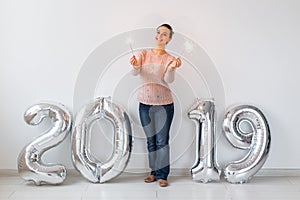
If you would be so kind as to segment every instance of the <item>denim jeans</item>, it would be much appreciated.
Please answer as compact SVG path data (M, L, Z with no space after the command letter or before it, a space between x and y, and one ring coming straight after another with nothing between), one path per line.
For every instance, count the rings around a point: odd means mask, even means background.
M149 162L149 166L151 169L151 175L154 175L156 178L156 180L161 179L167 180L170 170L170 155L169 144L169 133L174 113L174 107L173 103L166 105L146 105L140 102L139 109L140 120L147 138L147 145Z

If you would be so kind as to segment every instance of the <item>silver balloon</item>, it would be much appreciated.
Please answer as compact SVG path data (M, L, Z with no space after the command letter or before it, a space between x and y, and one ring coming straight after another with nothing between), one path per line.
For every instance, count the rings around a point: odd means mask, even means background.
M47 117L51 119L53 123L52 127L50 129L23 148L18 157L18 170L19 174L24 180L29 181L33 181L36 185L40 185L41 183L54 184L60 184L65 180L66 176L66 170L65 166L57 164L44 164L42 161L42 156L44 152L54 147L60 143L65 139L71 128L72 122L71 115L67 109L62 105L54 103L40 103L30 107L25 113L24 118L27 124L32 125L36 125L40 124L43 119Z
M261 111L257 108L253 106L249 105L241 105L232 108L227 112L223 122L223 130L227 139L234 147L242 149L249 149L248 153L245 157L238 161L233 162L226 165L224 171L226 180L231 183L244 183L249 181L257 172L262 167L266 160L269 153L270 147L271 137L269 127L266 119Z
M75 167L87 180L96 183L103 183L121 174L126 167L131 154L132 142L132 132L131 123L129 118L125 111L115 104L108 98L97 98L95 101L83 107L76 116L75 127L72 137L72 160ZM91 154L90 149L91 127L92 123L100 119L106 119L112 123L114 127L114 141L113 154L107 162L103 163L99 161Z
M197 99L196 103L188 113L188 117L193 120L196 124L196 159L194 164L191 170L191 175L192 173L193 180L198 181L205 183L212 181L220 181L220 172L215 165L215 146L214 148L215 142L215 109L214 100L212 99L204 100L206 99Z

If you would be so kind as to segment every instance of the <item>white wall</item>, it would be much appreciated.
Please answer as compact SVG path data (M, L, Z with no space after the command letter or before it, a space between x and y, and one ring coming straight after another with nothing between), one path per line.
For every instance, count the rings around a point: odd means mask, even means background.
M204 49L218 71L223 84L225 95L225 108L239 103L256 105L264 112L269 122L272 136L271 152L264 168L300 168L300 159L297 155L300 150L298 143L300 139L299 132L297 127L300 95L297 89L299 69L300 31L299 23L300 17L300 2L296 0L266 0L262 1L238 0L190 0L177 2L173 1L111 1L29 0L25 1L3 0L0 4L0 64L1 68L0 79L1 102L0 107L0 128L1 132L0 149L0 169L16 169L18 154L25 145L47 128L47 123L38 127L29 127L23 120L24 111L30 106L42 100L50 100L62 103L73 111L74 92L77 78L85 62L92 52L104 42L127 31L157 26L163 22L168 22L173 25L175 31L184 35L194 41ZM181 155L172 164L172 168L190 168L194 160L194 125L188 118L178 117L177 122L183 120L183 125L180 130L187 130L179 133L171 145L173 155ZM72 169L70 154L70 137L64 143L46 153L44 161L62 163ZM142 139L134 145L136 153L130 161L129 168L147 168L145 148ZM232 159L237 150L222 141L223 151L218 153L219 159L224 161ZM99 156L108 155L111 149L102 142L98 151ZM181 96L180 101L192 104L195 101L188 96ZM181 141L191 141L189 146L181 146ZM184 77L189 70L180 69L180 74ZM137 119L134 110L129 110L133 119ZM99 86L94 95L102 95ZM93 148L96 152L97 143L93 143ZM143 138L141 131L135 133ZM114 51L115 46L107 51ZM194 90L198 85L193 85ZM111 128L104 125L108 130Z

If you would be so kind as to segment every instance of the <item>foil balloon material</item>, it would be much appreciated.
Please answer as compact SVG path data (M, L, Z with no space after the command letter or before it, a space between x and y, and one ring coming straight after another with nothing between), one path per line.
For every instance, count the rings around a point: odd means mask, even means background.
M205 183L213 181L220 181L220 172L215 165L215 145L214 147L215 141L215 105L213 99L197 99L197 102L193 105L191 110L188 113L188 117L196 123L196 159L194 164L191 169L191 173L194 181L202 182Z
M55 103L40 103L30 107L24 114L24 119L27 124L32 125L37 125L42 122L44 118L50 118L53 124L50 129L35 139L22 149L18 157L18 173L24 180L29 181L33 181L37 186L43 183L48 184L60 184L65 180L66 176L66 170L65 166L58 164L46 164L42 162L42 157L44 152L56 146L63 141L71 130L72 122L71 114L69 112L63 105Z
M75 168L88 180L94 183L103 183L121 174L126 167L131 154L132 142L132 129L130 120L126 112L117 105L111 102L110 98L98 98L93 102L88 104L79 111L76 117L74 130L72 136L72 160ZM107 162L103 163L95 158L90 151L91 127L95 120L105 119L111 122L114 128L114 141L113 154Z
M245 157L238 161L233 162L226 165L224 169L224 172L226 180L231 183L244 183L249 181L261 168L265 162L269 153L270 147L271 138L269 126L267 121L265 117L261 111L254 106L248 105L240 105L232 108L227 111L225 117L223 121L223 130L228 141L235 147L241 149L248 149L249 151Z

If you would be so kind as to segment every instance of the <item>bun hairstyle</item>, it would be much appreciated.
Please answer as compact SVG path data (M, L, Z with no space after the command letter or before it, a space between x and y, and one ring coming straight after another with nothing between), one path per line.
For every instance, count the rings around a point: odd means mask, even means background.
M161 27L165 27L169 29L170 31L170 37L171 39L174 33L173 28L172 29L171 25L167 24L163 24L159 26L158 25L157 29Z

